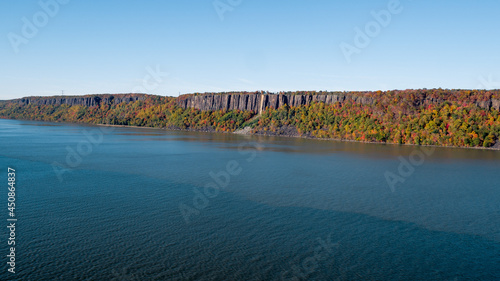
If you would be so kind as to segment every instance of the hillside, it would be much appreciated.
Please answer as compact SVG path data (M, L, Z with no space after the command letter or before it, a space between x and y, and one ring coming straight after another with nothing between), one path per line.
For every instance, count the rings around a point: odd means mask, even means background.
M177 98L137 94L40 97L32 97L0 102L0 118L6 118L64 122L79 122L96 124L127 125L183 130L230 132L242 129L253 134L274 135L404 144L495 148L500 146L500 91L425 89L420 90L361 92L282 92L274 94L265 92L200 93L181 96Z

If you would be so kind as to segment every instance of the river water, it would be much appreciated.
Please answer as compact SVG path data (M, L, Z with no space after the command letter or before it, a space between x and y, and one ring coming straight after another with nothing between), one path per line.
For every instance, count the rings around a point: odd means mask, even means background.
M2 227L0 246L2 261L1 280L500 280L500 151L369 144L299 139L167 131L154 129L106 127L28 121L0 120L0 181L5 183L0 201L0 215L7 227L7 172L8 166L16 170L16 274L9 273L7 263L9 229Z

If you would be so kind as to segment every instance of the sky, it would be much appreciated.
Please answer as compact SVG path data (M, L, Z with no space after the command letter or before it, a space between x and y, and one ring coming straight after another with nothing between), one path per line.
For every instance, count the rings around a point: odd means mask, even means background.
M92 1L74 0L1 0L0 5L0 100L32 96L69 95L142 92L168 96L198 92L247 91L263 90L272 92L302 90L354 91L429 88L491 89L500 87L500 18L500 0L469 1L461 0L369 0L347 1L321 0L286 0L281 1L247 0Z

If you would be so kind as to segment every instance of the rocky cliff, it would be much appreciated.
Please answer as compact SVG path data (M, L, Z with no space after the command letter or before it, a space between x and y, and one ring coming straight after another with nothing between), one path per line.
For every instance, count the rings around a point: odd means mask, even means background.
M87 106L98 106L102 103L107 104L118 104L123 102L127 103L145 99L148 96L144 94L116 94L114 95L104 94L102 95L80 96L63 96L41 97L27 97L10 101L12 102L16 102L21 105L35 104L36 105L63 105L63 104L72 106L76 105Z
M180 96L177 100L177 104L184 109L189 108L194 108L205 111L222 110L231 110L238 109L244 111L252 111L260 113L268 107L273 108L278 108L286 105L293 106L308 105L314 102L322 102L326 104L342 103L348 101L369 105L376 102L376 98L371 95L363 93L340 93L318 94L260 94L256 93L240 94L235 94L230 93L226 94L212 94L190 95ZM475 100L471 101L481 108L489 110L493 108L500 111L500 99L489 99L485 100ZM438 104L448 100L443 99L437 99L430 96L423 95L420 99L416 99L415 106L433 104Z
M387 99L391 99L395 97L394 93L388 96L383 92L378 93L374 92L337 92L301 93L285 93L275 94L258 92L256 93L220 93L198 94L183 95L175 98L177 105L183 108L194 108L205 111L224 110L233 110L252 111L260 113L267 108L279 108L285 105L292 106L308 105L314 102L321 102L328 104L343 103L349 101L362 104L370 105L376 103L387 104ZM152 96L144 94L104 94L103 95L69 96L37 97L29 97L8 101L24 105L34 104L37 105L65 105L98 106L102 104L114 104L134 102L138 100L143 100ZM485 91L481 92L474 96L464 98L456 95L452 90L448 93L437 95L427 94L426 90L418 90L421 92L416 91L412 100L415 107L432 104L441 104L448 101L455 101L459 100L475 104L479 107L488 110L492 109L500 110L500 91L496 90L493 96L488 96Z
M177 99L178 105L183 108L194 108L205 111L222 110L233 110L238 109L244 111L252 111L260 113L268 107L274 108L278 108L285 105L293 106L308 105L314 102L323 102L326 104L332 104L338 102L342 102L350 100L364 104L371 104L374 102L373 98L364 96L341 94L329 94L307 95L285 94L207 94L203 95L196 95L182 96Z

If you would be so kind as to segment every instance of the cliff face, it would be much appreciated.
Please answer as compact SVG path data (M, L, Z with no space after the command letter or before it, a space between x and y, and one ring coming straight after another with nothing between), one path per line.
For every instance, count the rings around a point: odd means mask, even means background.
M285 105L294 106L308 105L314 102L321 102L328 104L342 103L349 100L357 103L370 105L375 103L375 98L364 95L340 94L320 94L314 95L280 94L207 94L203 95L182 96L177 99L177 104L184 109L189 108L194 108L205 111L224 110L233 110L238 109L244 111L252 111L260 113L268 107L273 108L278 108ZM477 101L473 102L479 107L488 110L493 109L500 110L500 99L491 99L484 101ZM424 97L417 102L416 106L420 105L439 104L447 100L436 99L429 97Z
M279 94L231 94L217 95L209 94L207 95L202 95L182 97L177 100L178 105L183 108L194 108L205 111L222 110L231 110L238 109L244 111L252 111L260 113L268 107L277 108L287 105L292 106L308 105L314 102L323 102L326 104L332 104L338 102L343 102L347 100L352 100L364 104L371 104L374 102L373 98L358 96L341 94L305 95Z
M500 99L490 99L492 100L482 101L477 101L476 104L478 106L485 109L489 109L488 110L492 108L498 110L500 110Z
M328 104L342 103L349 101L362 104L371 105L384 98L362 93L329 93L307 94L288 94L244 93L228 93L226 94L216 94L186 95L176 98L177 105L183 108L194 108L205 111L226 110L230 110L253 111L259 114L268 107L273 108L279 108L285 105L294 106L308 105L314 102L321 102ZM91 107L103 104L114 104L134 102L140 100L145 100L150 95L142 94L106 94L102 95L74 96L29 97L8 101L24 105L34 104L35 105L67 105L71 106L78 105ZM439 104L448 101L453 101L453 95L449 98L444 96L438 98L427 95L422 95L415 99L413 105L417 107L422 105ZM481 100L479 97L467 101L475 104L479 107L488 110L493 109L500 110L500 99L496 98Z
M141 94L119 94L115 95L107 95L85 96L65 96L43 97L27 97L11 101L16 102L21 105L35 104L36 105L63 105L63 104L72 106L76 105L87 106L98 106L102 103L107 104L118 104L123 102L127 103L132 102L139 100L143 100L148 96Z

